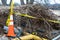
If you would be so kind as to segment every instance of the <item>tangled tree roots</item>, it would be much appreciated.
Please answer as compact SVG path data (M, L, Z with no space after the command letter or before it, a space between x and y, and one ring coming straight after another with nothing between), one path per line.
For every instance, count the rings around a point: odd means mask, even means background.
M53 20L57 20L58 16L57 18L57 14L56 16L52 11L45 7L40 5L28 5L20 7L20 11L19 9L20 13L26 13L27 14L35 17L44 19L45 20L33 19L28 18L24 17L21 17L21 21L20 22L22 23L27 22L25 23L26 25L25 26L27 27L24 27L26 31L31 32L37 32L37 35L40 36L51 38L53 38L52 34L51 33L54 29L57 30L59 30L60 27L59 26L60 24L56 24L56 23L49 22L46 20L45 19Z
M52 11L50 11L48 8L45 7L40 5L24 5L24 6L20 6L20 7L18 7L18 9L14 9L14 12L20 12L20 13L27 14L38 18L41 18L45 20L39 20L39 19L31 19L26 17L16 16L16 15L14 15L14 20L15 22L14 23L15 23L15 26L19 26L23 28L23 30L27 31L27 32L32 33L32 32L36 32L38 36L47 37L47 38L50 38L50 39L54 37L51 33L53 30L59 30L60 27L59 26L60 24L56 24L56 23L49 22L46 20L44 19L57 20L58 17L57 17L57 15L54 14L54 13L52 13ZM4 26L7 18L7 15L8 15L9 11L7 11L6 10L3 13L5 15L5 17L3 16L0 17L0 19L1 20L0 23L4 24ZM5 20L4 23L3 22L2 20ZM8 8L7 10L9 10ZM1 12L0 12L1 13ZM2 15L2 14L1 14ZM6 15L5 14L6 14Z

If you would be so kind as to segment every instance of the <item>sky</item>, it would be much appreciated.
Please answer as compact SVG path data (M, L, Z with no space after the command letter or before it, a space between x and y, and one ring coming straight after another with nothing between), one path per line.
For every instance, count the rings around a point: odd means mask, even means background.
M55 0L55 3L54 0L50 0L50 4L55 4L56 3L60 4L60 0ZM20 0L14 0L14 2L20 4ZM7 4L9 4L10 0L7 0ZM26 3L26 0L23 1ZM39 0L38 1L36 0L35 1L39 2ZM0 0L0 4L1 2L1 0Z
M20 0L14 0L14 2L20 4ZM9 4L10 0L7 0L7 4ZM25 5L26 4L26 0L24 0Z
M15 3L19 3L20 5L20 0L14 0ZM7 4L11 3L10 2L10 0L7 0ZM0 2L1 4L1 0L0 0Z
M14 0L15 3L19 3L20 5L20 0ZM7 4L9 4L10 0L7 0Z
M56 4L54 3L60 4L60 0L55 0L55 3L54 0L50 0L50 4Z
M55 3L60 3L60 0L54 0L57 2Z

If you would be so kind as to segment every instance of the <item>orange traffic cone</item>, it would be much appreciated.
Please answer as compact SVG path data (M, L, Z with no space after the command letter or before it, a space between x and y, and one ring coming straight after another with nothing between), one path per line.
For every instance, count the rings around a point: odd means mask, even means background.
M14 32L14 26L13 19L13 15L10 15L10 21L8 25L9 29L8 27L8 32L7 36L14 36L12 37L16 36Z

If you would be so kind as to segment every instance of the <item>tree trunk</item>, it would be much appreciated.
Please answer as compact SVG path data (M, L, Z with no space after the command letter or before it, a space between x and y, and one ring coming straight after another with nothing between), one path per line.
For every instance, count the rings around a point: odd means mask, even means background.
M24 5L24 0L19 0L21 1L21 5Z
M28 1L28 0L26 0L26 4L30 3Z
M7 5L7 1L6 3L7 0L1 0L1 1L3 5Z
M30 4L33 4L34 0L30 0Z
M49 4L49 0L44 0L45 4Z

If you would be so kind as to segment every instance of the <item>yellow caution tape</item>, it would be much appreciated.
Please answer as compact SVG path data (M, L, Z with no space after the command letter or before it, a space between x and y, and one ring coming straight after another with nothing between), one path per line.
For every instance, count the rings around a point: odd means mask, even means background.
M14 0L12 0L10 8L10 14L13 14L14 4Z
M47 19L49 22L58 23L60 24L60 21L56 20L58 21L53 20L49 20Z
M36 17L31 16L26 14L16 13L14 14L26 17L35 19Z
M19 15L24 16L30 18L34 18L35 19L37 17L30 16L26 14L21 14Z
M37 19L44 20L42 18L38 18L33 16L28 15L28 14L16 13L14 14L18 15L30 18ZM60 25L60 21L56 20L52 20L46 19L48 22L59 23Z
M8 26L10 20L10 16L9 14L7 21L6 22L6 26Z
M12 0L10 8L10 13L6 22L6 26L8 26L10 19L10 15L13 14L14 2L13 1L15 0Z

